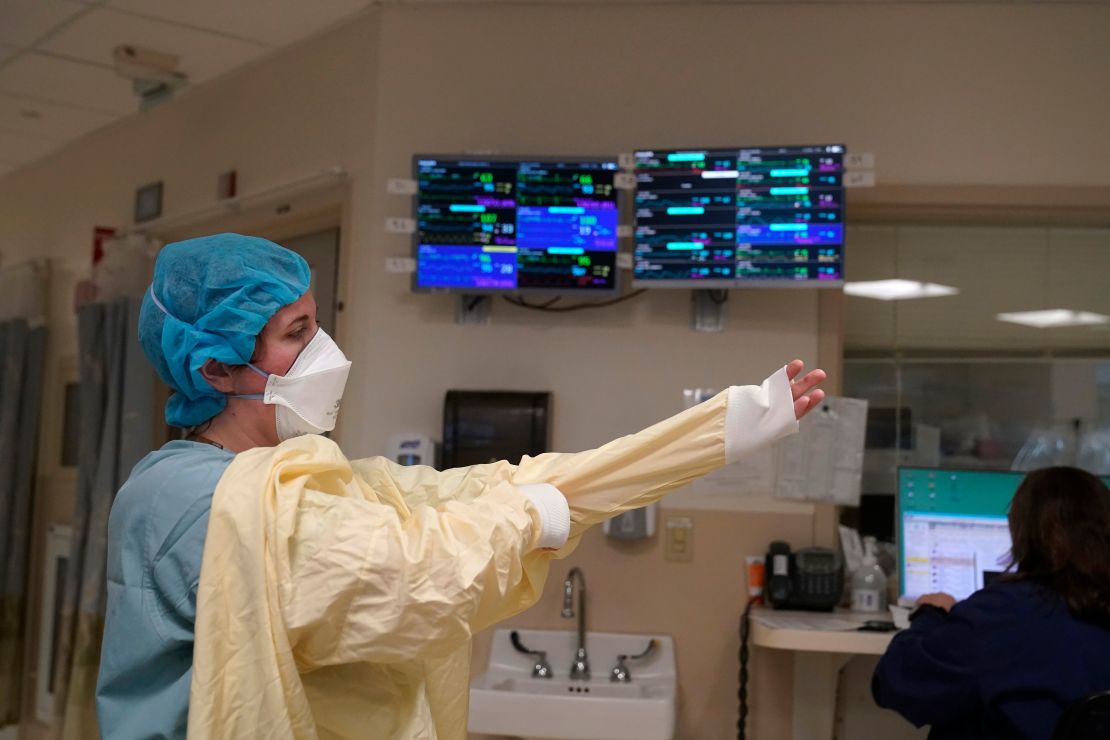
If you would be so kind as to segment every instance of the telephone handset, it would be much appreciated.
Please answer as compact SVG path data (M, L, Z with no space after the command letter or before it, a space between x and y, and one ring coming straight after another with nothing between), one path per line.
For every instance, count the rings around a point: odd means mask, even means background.
M776 541L771 543L765 560L766 578L765 591L768 603L775 609L790 609L816 611L832 611L840 602L844 586L843 563L839 554L832 549L817 547L803 548L794 553L786 542Z

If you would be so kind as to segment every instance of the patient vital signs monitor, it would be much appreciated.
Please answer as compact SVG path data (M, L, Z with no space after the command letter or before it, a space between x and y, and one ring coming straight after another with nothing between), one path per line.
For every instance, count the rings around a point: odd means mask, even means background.
M724 149L636 150L634 286L655 288L834 287L843 284L844 206L843 163L844 145L810 145Z
M417 184L414 288L419 291L457 291L467 293L511 292L612 293L617 290L618 194L614 181L619 169L616 159L570 159L417 155L413 161Z
M898 530L901 570L901 592L904 597L915 598L927 593L946 592L962 600L1006 571L1011 545L1007 516L1010 503L1025 475L1021 472L922 468L906 467L899 470L898 495Z

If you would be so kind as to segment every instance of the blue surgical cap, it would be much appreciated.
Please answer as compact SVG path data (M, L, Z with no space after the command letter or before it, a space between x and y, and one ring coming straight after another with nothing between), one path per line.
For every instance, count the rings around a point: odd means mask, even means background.
M209 385L199 371L209 359L230 364L245 364L251 361L257 338L268 320L285 306L297 301L310 287L310 269L302 256L262 238L225 233L168 244L160 252L155 263L153 283L144 297L139 318L139 339L143 350L164 382L175 391L167 403L165 413L168 424L179 427L193 427L217 415L227 405L226 397Z

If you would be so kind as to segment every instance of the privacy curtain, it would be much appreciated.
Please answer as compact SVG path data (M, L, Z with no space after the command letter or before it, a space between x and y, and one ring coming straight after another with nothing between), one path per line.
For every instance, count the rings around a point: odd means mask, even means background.
M27 613L29 557L32 523L32 503L42 395L46 332L44 327L34 327L26 317L0 321L0 727L19 722L23 697L25 645L28 633L26 617Z
M80 380L80 442L73 522L74 550L69 561L62 598L60 639L55 664L59 681L56 695L62 720L56 725L60 738L96 738L95 693L106 602L107 524L112 501L134 465L150 450L153 430L153 375L142 354L137 337L138 299L131 298L83 305L78 310L78 332Z

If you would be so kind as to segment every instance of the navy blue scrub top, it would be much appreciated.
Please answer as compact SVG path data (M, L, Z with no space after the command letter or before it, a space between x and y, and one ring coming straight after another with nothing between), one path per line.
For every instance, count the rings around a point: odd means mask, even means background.
M1073 618L1061 596L1047 589L1025 581L1003 581L994 583L954 606L949 614L938 608L925 608L916 613L909 629L897 634L876 668L872 683L873 698L880 706L894 710L917 726L931 725L930 740L997 739L1049 740L1062 710L1075 699L1110 688L1110 630Z

